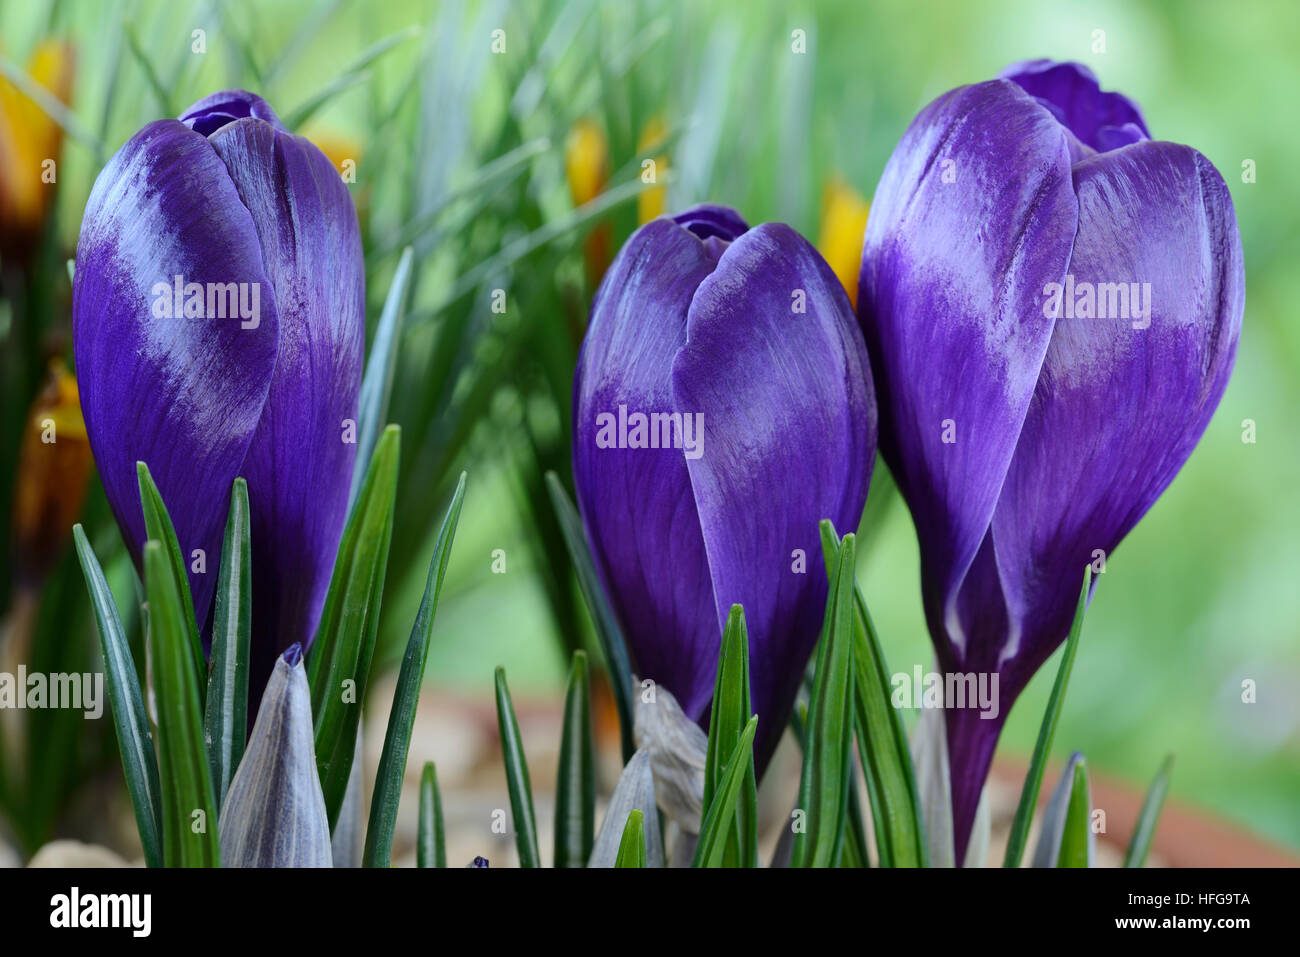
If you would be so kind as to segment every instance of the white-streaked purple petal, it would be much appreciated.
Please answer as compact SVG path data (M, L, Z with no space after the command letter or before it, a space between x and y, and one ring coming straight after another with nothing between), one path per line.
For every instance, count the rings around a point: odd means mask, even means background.
M252 213L280 320L280 350L266 403L241 472L249 482L254 588L251 681L268 674L275 654L291 641L309 642L318 621L342 528L356 449L355 433L364 340L364 274L359 229L351 196L331 162L308 140L282 131L258 119L240 119L213 132L209 141L226 165L244 206Z
M881 410L881 450L911 510L921 544L925 608L931 632L952 648L947 665L966 643L957 609L958 594L984 539L1052 331L1053 319L1044 317L1039 299L1043 284L1064 278L1077 220L1066 134L1050 115L1010 81L993 81L951 91L927 107L912 123L889 162L877 190L865 236L859 308Z
M279 345L279 322L253 219L241 201L222 161L206 139L173 119L150 123L126 143L100 173L87 203L78 246L74 286L74 347L87 431L106 493L136 564L145 536L134 463L146 461L168 508L184 555L205 551L207 574L189 573L195 608L201 626L210 608L231 484L240 471L267 397ZM190 283L200 283L205 313L212 284L235 284L246 293L262 289L260 318L255 328L235 314L223 318L183 315ZM182 314L176 315L176 277L180 277ZM212 303L230 304L223 295Z
M840 529L857 529L865 499L876 446L876 415L868 360L854 312L840 282L813 247L795 231L781 224L763 224L732 242L695 294L688 316L687 341L672 364L675 407L702 418L702 455L686 458L711 571L717 626L709 649L714 658L730 606L743 604L749 633L751 701L770 728L755 744L756 765L763 768L773 752L823 622L827 585L817 524L828 517Z
M1229 188L1208 160L1189 147L1149 141L1085 161L1074 169L1081 218L1069 271L1078 300L1090 289L1106 317L1059 317L991 526L1012 629L1001 662L1014 695L1055 647L1072 620L1084 566L1112 552L1175 477L1201 437L1225 389L1233 363L1244 306L1244 264Z
M926 117L945 103L958 105L933 147L910 132L891 161L868 224L860 302L882 402L882 448L911 507L921 543L923 587L930 628L943 671L996 672L1000 678L998 717L988 721L975 709L949 709L945 721L952 774L954 830L958 850L964 849L998 734L1016 696L1069 631L1085 565L1109 554L1171 482L1208 424L1231 370L1245 302L1241 244L1227 187L1209 161L1190 148L1150 140L1138 107L1120 94L1103 93L1086 67L1035 61L1004 70L1004 80L955 91L926 109L912 129L934 127ZM899 190L890 170L932 169L962 132L983 147L975 158L1011 188L1042 194L1041 165L1009 131L1014 123L994 100L971 99L965 90L998 90L1014 84L1063 140L1071 162L1069 192L1075 216L1046 222L1036 250L1069 250L1065 269L1012 256L1026 232L992 208L933 230L922 190ZM1038 364L1024 364L1033 386L1020 418L996 415L997 405L968 399L1011 380L994 365L982 369L980 349L932 349L932 374L906 348L928 321L940 323L939 339L951 337L950 302L970 310L985 330L994 333L1003 314L1018 318L1016 332L1049 330ZM940 405L955 403L997 434L971 457L934 455L920 426ZM1000 294L991 301L949 280L972 270ZM957 499L934 491L959 486L996 491L996 503ZM898 251L915 249L937 268L919 275ZM957 419L954 452L967 440ZM1011 264L1001 273L991 259L999 255Z
M687 313L695 290L715 265L696 236L666 218L648 223L628 240L606 275L593 304L590 324L578 359L573 402L573 462L576 491L593 556L640 674L669 688L692 720L704 719L712 693L720 637L707 560L684 455L680 448L600 448L598 417L606 414L672 412L671 363L686 338Z

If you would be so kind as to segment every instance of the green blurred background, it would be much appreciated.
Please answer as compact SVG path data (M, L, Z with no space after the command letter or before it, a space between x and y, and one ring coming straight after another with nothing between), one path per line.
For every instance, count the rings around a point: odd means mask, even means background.
M1276 2L900 2L552 3L290 2L5 2L0 10L0 53L19 68L43 37L67 37L77 57L71 107L81 135L64 139L55 213L43 237L31 283L50 303L24 332L20 306L0 303L6 354L5 467L13 470L15 428L29 406L12 363L68 351L68 275L84 201L101 162L141 125L221 87L247 86L334 154L354 158L366 246L371 329L403 244L415 247L417 271L391 416L404 427L401 496L383 623L388 648L405 640L451 480L468 467L471 482L426 673L429 685L490 701L492 666L506 664L517 696L559 697L568 650L590 638L540 479L547 469L568 472L568 386L592 288L585 250L602 222L615 250L637 224L642 158L666 157L669 210L705 199L737 206L751 223L782 219L816 240L822 233L826 187L839 179L868 199L891 150L917 110L936 95L1031 56L1078 60L1141 104L1154 137L1195 145L1221 170L1233 194L1244 246L1249 291L1236 372L1215 418L1181 475L1111 559L1088 618L1056 748L1084 750L1095 769L1143 787L1168 751L1177 755L1171 794L1300 849L1300 336L1293 305L1300 300L1300 180L1292 171L1300 146L1293 110L1300 84L1300 5ZM930 662L919 597L917 548L909 516L895 497L872 495L859 574L895 671ZM584 117L607 139L609 178L604 194L577 212L565 173L565 140ZM92 489L84 518L125 606L132 577L99 490ZM1004 753L1029 753L1054 673L1054 658L1016 705L1003 738ZM93 641L75 564L65 560L45 588L81 608L64 612L73 634ZM76 769L46 786L60 801L73 791ZM507 290L506 314L490 311L493 288ZM1242 680L1257 682L1257 704L1241 703ZM491 573L494 549L505 549L507 574ZM792 53L792 31L804 30L806 54ZM206 54L193 53L193 30L205 30ZM1243 160L1254 160L1257 182L1242 183ZM505 30L505 53L490 50L495 29ZM1255 422L1257 442L1242 442L1245 419ZM82 769L103 758L78 746Z

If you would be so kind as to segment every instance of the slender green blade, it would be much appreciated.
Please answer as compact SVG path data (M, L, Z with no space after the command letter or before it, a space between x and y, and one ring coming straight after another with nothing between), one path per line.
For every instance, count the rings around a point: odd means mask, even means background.
M225 532L218 585L216 593L212 642L212 668L208 681L205 716L205 732L217 805L221 806L243 754L246 741L251 610L251 561L249 531L250 513L246 480L238 477L233 484L230 508Z
M507 685L504 668L498 667L495 672L495 690L500 738L516 835L516 841L521 867L541 867L530 780L517 721Z
M1013 822L1004 859L1004 867L1019 867L1025 850L1031 821L1037 801L1048 756L1063 705L1064 696L1074 660L1083 623L1093 568L1089 564L1085 569L1083 583L1076 608L1076 612L1027 773Z
M1124 863L1124 867L1137 868L1143 867L1153 841L1159 818L1169 787L1174 757L1171 753L1166 757L1147 794L1142 807L1134 834L1127 850Z
M380 40L364 50L350 63L337 73L336 79L320 90L286 115L283 123L287 129L296 131L326 103L339 93L366 80L369 75L367 70L377 59L404 40L419 34L420 27L411 25Z
M1081 757L1074 765L1072 784L1057 864L1061 868L1085 868L1090 866L1090 830L1091 802L1086 760Z
M76 548L92 603L105 665L109 697L125 777L147 866L157 867L163 864L161 836L162 820L159 777L153 739L149 729L148 717L124 627L101 566L81 526L77 524L73 529Z
M751 715L748 636L743 607L737 603L730 608L721 643L710 722L705 771L703 807L706 814L727 770L723 760L732 753ZM742 785L731 834L727 840L723 866L757 867L757 798L755 774L751 763Z
M615 862L615 868L646 868L646 854L643 815L639 809L633 809L628 815Z
M146 81L158 104L159 110L163 116L172 117L178 114L166 86L160 79L149 55L145 52L132 24L125 24L124 30L129 50L145 77Z
M389 289L370 351L360 391L357 436L357 449L349 503L355 502L367 471L384 422L387 418L398 351L396 345L400 338L400 326L405 313L412 277L413 250L408 246L402 253Z
M855 587L855 611L853 633L855 731L872 813L879 867L923 867L927 865L926 845L920 809L920 798L907 737L899 712L892 704L889 668L861 590ZM824 558L830 576L840 540L830 522L824 520L820 526ZM856 831L860 817L850 820Z
M594 744L590 710L590 690L586 652L578 649L573 655L566 693L562 735L557 776L554 832L554 867L585 867L591 855L595 837L595 794L596 790Z
M856 771L850 773L849 800L848 828L839 866L845 868L867 868L871 867L866 832L866 821L856 783Z
M381 436L359 495L345 527L319 625L309 654L308 672L314 718L316 757L331 828L335 827L345 794L355 752L356 734L375 645L392 528L400 450L400 428L390 425Z
M385 867L390 865L391 850L402 786L437 606L461 511L466 487L466 475L463 471L439 532L430 565L424 593L407 645L400 668L374 788L363 856L363 867Z
M446 850L443 809L434 761L425 763L422 773L417 838L417 866L421 868L446 868Z
M605 657L619 717L624 762L628 761L636 749L633 737L634 720L631 664L620 627L604 593L587 545L586 535L577 511L555 473L547 472L546 482L583 595L596 627L597 635Z
M147 538L161 543L176 585L182 604L183 624L188 635L192 652L191 656L198 685L201 703L206 689L206 663L193 604L184 557L174 527L160 493L145 462L137 462L137 474Z
M752 770L753 758L752 745L759 717L755 714L749 720L726 764L726 769L713 800L705 814L691 866L697 868L714 868L723 866L728 839L732 833L737 806L746 775Z
M151 540L144 547L145 586L148 599L152 670L157 705L160 784L163 801L163 847L165 866L220 866L215 796L204 741L202 706L175 577L162 544Z
M799 805L806 815L804 829L794 835L791 864L795 867L836 867L840 862L848 810L851 779L851 748L854 716L853 701L853 601L856 537L850 533L841 541L831 582L807 722Z

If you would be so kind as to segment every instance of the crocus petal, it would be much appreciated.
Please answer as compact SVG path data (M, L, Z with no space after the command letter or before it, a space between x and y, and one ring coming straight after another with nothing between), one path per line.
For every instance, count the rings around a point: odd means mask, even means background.
M667 219L656 220L638 230L619 253L597 294L575 374L573 426L575 486L593 556L640 674L670 689L688 715L696 722L705 716L712 693L720 635L706 556L683 450L671 448L600 448L598 416L605 414L667 412L675 410L670 379L672 359L686 340L687 312L695 289L716 265L697 236Z
M1074 169L1081 216L1069 270L1077 298L1088 288L1105 299L1106 318L1067 317L1062 307L985 544L989 585L962 616L966 629L983 632L956 669L1000 673L1003 714L989 722L971 708L948 712L949 738L963 745L954 749L954 810L959 836L991 760L993 744L1011 702L1070 630L1085 565L1111 552L1167 488L1200 439L1224 391L1233 364L1244 306L1244 264L1229 188L1208 160L1191 148L1163 142L1146 142L1085 160ZM1151 307L1145 319L1121 308L1119 284L1138 284L1138 299ZM989 630L989 608L997 608L1000 624Z
M1040 59L1013 64L998 75L1014 82L1045 106L1083 143L1094 151L1104 151L1151 138L1137 103L1119 93L1101 90L1097 77L1084 65L1074 62L1059 62Z
M250 117L266 121L278 130L285 131L283 125L270 105L260 97L247 91L235 89L217 92L201 99L188 108L179 120L188 127L205 136L210 136L219 129L237 120Z
M993 534L1013 631L1002 655L1005 681L1014 695L1057 645L1072 620L1084 566L1095 559L1097 549L1108 555L1170 484L1199 441L1225 389L1234 359L1244 306L1244 264L1229 188L1208 160L1189 147L1149 141L1086 161L1074 170L1081 214L1070 270L1076 290L1087 282L1108 301L1107 313L1118 311L1118 283L1133 284L1151 310L1146 318L1134 318L1135 308L1116 318L1059 318L993 521Z
M295 645L277 659L243 757L233 779L219 821L222 864L228 867L332 867L330 829L316 765L310 695L300 647Z
M251 679L255 688L270 669L275 654L291 641L309 642L318 621L343 525L355 454L355 426L364 341L364 279L359 227L350 194L328 159L306 139L286 133L259 119L239 119L220 128L209 140L227 167L244 205L252 214L280 322L280 350L265 407L242 470L249 483L254 577L259 586L254 591Z
M673 364L674 408L702 417L702 454L686 456L713 582L716 626L708 648L714 660L730 606L743 604L750 635L751 695L755 713L770 719L755 746L756 766L763 769L775 748L823 620L827 585L817 523L829 517L839 529L856 530L865 500L876 442L876 414L866 351L847 295L829 266L805 239L785 225L764 224L748 231L725 250L715 271L701 283L688 312L687 341Z
M1045 283L1063 280L1079 213L1071 184L1069 138L1053 117L1015 84L1002 80L956 89L935 101L918 115L889 161L876 193L865 235L859 307L881 409L881 450L912 512L921 546L925 610L943 663L948 664L966 643L957 609L959 592L983 542L1052 331L1053 321L1043 315L1039 294Z
M145 536L135 469L137 460L146 461L169 509L184 555L203 548L211 573L190 575L196 613L203 624L210 606L231 484L238 473L261 417L277 358L279 326L274 299L266 296L257 328L245 328L237 315L222 319L162 317L154 309L172 315L175 276L185 283L251 284L247 288L270 288L253 219L241 201L223 163L206 139L173 119L151 123L129 140L100 173L87 203L78 246L74 286L74 346L86 427L106 494L137 566Z

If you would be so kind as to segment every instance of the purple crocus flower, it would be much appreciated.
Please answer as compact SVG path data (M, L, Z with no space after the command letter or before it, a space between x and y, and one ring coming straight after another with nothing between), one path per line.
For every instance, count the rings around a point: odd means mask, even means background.
M1104 560L1174 478L1210 421L1232 368L1244 305L1244 273L1240 240L1228 188L1211 162L1190 147L1152 140L1136 103L1103 90L1081 65L1040 60L1012 66L997 79L952 90L925 108L910 126L881 176L865 236L859 306L881 404L881 450L912 512L921 548L924 607L942 671L998 674L1000 703L997 719L983 719L974 707L946 712L957 857L960 861L1000 729L1016 695L1068 633L1086 565Z
M822 622L827 588L817 522L829 517L841 531L857 528L875 454L876 412L866 351L847 296L832 271L808 242L787 226L767 223L751 229L731 208L700 206L641 227L622 248L596 294L575 377L573 422L575 487L594 558L641 677L664 685L697 723L708 718L723 625L732 603L744 605L749 632L753 708L763 718L755 755L761 768L774 750Z
M265 101L244 91L226 91L200 100L178 120L153 121L128 140L99 174L87 203L77 253L74 288L74 346L88 435L110 504L136 563L146 537L136 480L136 460L147 462L171 515L189 572L199 626L208 623L232 481L241 474L249 482L254 593L251 686L258 697L279 651L297 641L307 646L316 627L342 529L356 448L348 427L357 414L364 334L364 274L358 222L349 192L329 160L307 140L288 132Z

